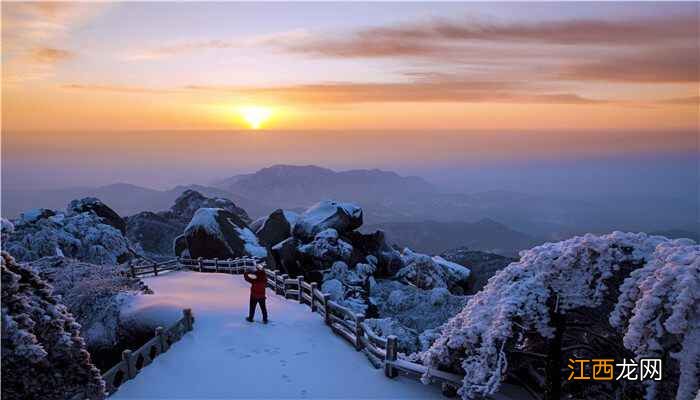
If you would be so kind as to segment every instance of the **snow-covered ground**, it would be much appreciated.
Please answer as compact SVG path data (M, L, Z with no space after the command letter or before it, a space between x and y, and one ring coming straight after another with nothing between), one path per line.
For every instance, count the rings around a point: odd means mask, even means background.
M271 322L267 325L261 324L259 311L253 324L244 320L248 310L249 286L241 277L223 274L188 272L183 271L146 279L146 283L156 294L140 296L127 312L161 319L166 316L172 323L179 318L182 308L192 307L195 318L195 328L167 352L141 371L136 378L123 384L113 399L144 399L269 398L402 398L442 398L439 389L401 376L393 380L384 377L382 370L373 369L364 354L357 351L340 337L332 333L318 314L310 312L309 307L280 297L268 290L267 304Z

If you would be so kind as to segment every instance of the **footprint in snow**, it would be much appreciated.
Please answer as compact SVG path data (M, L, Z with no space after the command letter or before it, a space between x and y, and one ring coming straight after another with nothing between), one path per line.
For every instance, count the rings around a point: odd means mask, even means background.
M305 398L307 398L308 394L308 391L304 389L300 391L300 397Z
M304 355L309 353L305 351L301 351L301 352L294 353L295 356L299 356Z
M288 375L284 374L280 376L286 383L290 383L291 381L291 380Z

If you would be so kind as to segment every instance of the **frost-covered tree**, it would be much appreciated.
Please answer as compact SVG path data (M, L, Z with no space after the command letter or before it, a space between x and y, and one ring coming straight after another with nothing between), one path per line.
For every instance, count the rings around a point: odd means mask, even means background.
M3 251L1 269L2 291L2 398L7 400L16 399L65 399L78 395L91 399L102 399L105 395L105 386L98 369L91 363L90 356L80 335L80 325L76 323L73 317L52 293L52 288L29 269L16 263L12 257Z
M464 399L475 399L495 393L511 368L522 367L530 371L529 378L548 399L561 397L562 369L566 369L565 357L570 357L582 349L594 356L624 355L620 337L616 337L606 320L618 294L617 288L632 271L644 266L650 261L657 245L664 243L676 243L662 237L618 232L601 236L589 234L556 243L549 243L521 252L521 260L511 264L490 279L485 288L471 298L464 309L440 328L442 333L422 357L425 364L466 374L459 392ZM523 363L522 359L533 358L537 363ZM596 389L578 388L583 391ZM612 381L611 385L623 385Z
M121 316L121 308L139 293L151 293L150 289L139 279L135 279L125 274L122 266L91 264L68 258L55 256L43 258L28 264L31 268L52 285L54 294L61 296L61 303L65 305L81 326L81 334L93 356L93 361L99 364L99 351L112 348L126 332Z
M651 261L643 268L633 271L621 286L619 301L610 317L612 326L625 328L624 345L640 358L662 358L666 375L662 381L647 381L647 399L670 398L675 395L676 400L690 400L700 395L700 246L682 242L660 244Z

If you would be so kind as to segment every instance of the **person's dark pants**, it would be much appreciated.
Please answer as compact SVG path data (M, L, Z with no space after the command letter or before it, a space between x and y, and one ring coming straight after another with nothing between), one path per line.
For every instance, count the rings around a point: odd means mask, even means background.
M255 311L256 304L260 305L261 312L262 310L263 321L267 321L268 319L265 298L262 298L258 299L251 296L250 298L249 315L249 319L253 319Z

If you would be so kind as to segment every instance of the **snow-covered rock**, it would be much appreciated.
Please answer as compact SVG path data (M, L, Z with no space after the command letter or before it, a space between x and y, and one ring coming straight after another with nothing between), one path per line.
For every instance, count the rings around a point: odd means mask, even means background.
M78 396L82 398L99 399L105 398L105 385L101 378L99 370L92 364L84 342L80 335L80 326L66 308L52 292L52 288L36 274L29 269L14 262L12 257L3 251L2 259L2 398L11 400L32 399L63 399Z
M692 400L700 391L700 247L689 240L679 240L672 242L662 243L656 249L650 261L642 268L633 271L620 288L619 300L610 317L610 321L613 326L625 329L623 344L639 358L662 358L669 354L671 358L665 366L666 370L679 371L680 375L677 382L673 379L665 378L662 382L647 381L647 397L666 398L673 396L678 400Z
M126 233L126 222L113 210L98 199L93 197L85 197L87 198L78 199L71 201L67 208L68 215L82 214L80 213L91 212L101 218L105 224L109 225L120 231L124 236Z
M104 217L97 215L92 209L82 212L72 211L68 214L61 213L45 209L36 209L22 214L15 224L13 231L2 231L2 247L20 261L30 261L49 256L64 256L96 264L115 264L124 262L132 257L128 242L119 230L108 224Z
M617 232L599 236L589 234L556 243L548 243L520 253L521 261L513 263L493 276L483 290L472 296L464 309L441 327L441 333L429 350L422 355L423 362L430 367L454 370L465 374L464 383L459 392L464 399L480 398L496 392L506 372L507 364L506 352L511 348L522 348L533 339L533 334L545 339L554 337L556 331L550 320L551 306L556 303L557 314L565 314L576 309L591 309L602 305L611 292L609 285L619 281L633 270L643 266L651 260L658 245L673 242L663 237Z
M209 259L215 258L224 259L246 256L265 257L267 252L259 243L255 235L237 215L220 208L201 208L195 212L190 222L185 229L183 235L187 245L187 249L191 257L196 258L201 257Z
M379 229L373 233L363 233L356 231L345 233L343 237L350 243L353 249L350 259L350 264L353 265L366 262L367 257L371 257L375 260L374 264L377 266L376 277L391 277L404 265L400 253L387 244L384 232Z
M298 247L299 252L311 257L313 264L319 269L325 269L331 265L336 261L349 261L353 249L351 245L339 237L338 232L334 229L331 228L318 232L315 236L312 242L302 245Z
M175 201L172 207L167 211L155 212L145 211L126 218L127 226L127 236L129 240L135 247L140 248L147 254L152 255L173 256L174 239L182 233L198 209L203 208L221 208L238 216L243 222L248 223L250 219L246 211L239 207L230 200L222 198L209 198L194 190L185 190Z
M312 240L319 232L329 229L333 229L340 234L346 233L360 227L363 221L363 213L361 208L357 205L329 200L324 200L307 209L298 219L293 228L293 235L303 241Z
M269 216L258 219L251 224L251 228L264 246L273 246L290 237L292 233L292 228L300 216L296 213L280 209L276 209Z
M301 256L298 249L300 245L299 240L293 237L291 237L283 241L272 247L271 252L277 269L293 277L295 277L304 272L301 263Z
M488 280L500 270L506 267L512 262L518 261L517 259L496 254L479 251L471 250L465 247L461 247L443 252L440 256L446 260L465 266L470 269L469 288L468 294L472 294L478 292L485 286Z
M430 256L414 252L407 248L401 254L404 265L396 274L396 278L402 280L422 289L445 288L456 294L464 294L468 287L468 282L470 273L469 269L461 265L446 260L438 256Z

